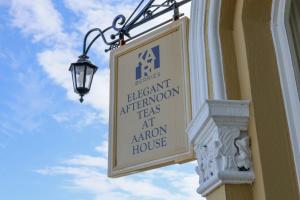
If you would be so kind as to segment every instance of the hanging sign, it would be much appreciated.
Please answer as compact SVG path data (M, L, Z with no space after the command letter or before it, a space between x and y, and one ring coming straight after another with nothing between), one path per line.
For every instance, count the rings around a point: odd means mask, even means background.
M192 160L194 157L192 148L189 144L185 130L191 117L190 88L188 60L188 18L183 18L180 20L172 23L164 27L115 50L111 52L110 59L111 78L110 85L110 116L109 147L109 163L108 176L113 177L123 176L129 174L175 163L181 163Z

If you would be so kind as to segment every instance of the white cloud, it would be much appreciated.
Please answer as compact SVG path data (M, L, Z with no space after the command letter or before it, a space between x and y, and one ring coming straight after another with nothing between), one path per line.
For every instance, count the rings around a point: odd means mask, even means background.
M181 172L177 170L165 170L159 169L154 171L154 173L159 175L161 179L166 179L170 180L170 184L171 184L175 187L180 189L183 193L192 194L195 192L195 187L185 187L188 186L195 185L196 181L198 184L198 177L195 171L195 174L188 174L185 172ZM194 162L188 163L189 166L193 167L197 165L197 163L195 160Z
M95 150L103 155L103 156L108 157L108 147L109 149L108 145L108 141L104 141L101 145L96 147Z
M15 81L15 87L19 88L18 92L12 92L8 100L3 99L1 103L5 108L6 112L0 112L0 134L5 133L8 135L14 135L23 134L29 132L43 132L42 127L47 123L44 116L45 112L49 111L49 105L53 104L52 92L48 90L48 84L47 80L43 79L37 71L38 70L28 67L24 70L13 71L12 76L8 77ZM40 98L46 96L48 98Z
M88 0L84 1L80 0L64 0L65 6L75 13L80 19L72 26L75 28L83 35L89 30L93 28L97 27L103 30L104 29L112 25L113 20L116 16L120 14L124 14L125 16L129 16L134 9L137 2L129 4L128 2L124 1L120 1L116 3L116 1L100 0ZM101 59L107 61L110 54L103 52L107 47L105 43L100 39L102 41L98 41L97 44L93 46L92 51L99 55ZM107 34L108 38L109 39L110 34ZM93 38L93 35L90 36Z
M67 185L62 185L65 187L77 191L81 191L89 193L95 196L95 200L102 196L102 200L110 200L114 197L125 196L121 199L136 199L140 198L145 200L149 199L168 200L179 200L186 199L184 200L203 199L196 192L198 181L198 177L196 173L192 174L177 171L173 176L161 176L164 174L169 174L169 169L161 169L160 172L153 171L146 173L141 173L137 175L133 175L126 177L114 179L107 178L106 173L100 171L93 168L87 168L85 163L84 167L80 166L72 167L71 166L65 167L62 166L42 169L35 171L43 175L68 175L70 178ZM151 172L152 176L148 176Z
M91 105L95 108L101 111L100 113L101 115L101 119L105 121L106 122L108 122L109 114L109 91L110 83L109 85L110 79L110 73L109 69L105 68L100 68L94 78L92 88L89 94L85 97L85 102L90 104Z
M9 6L11 2L11 0L0 0L0 6Z
M70 121L70 116L66 113L57 113L52 116L57 122L62 123Z
M72 79L68 70L68 67L73 59L76 58L76 52L73 51L69 49L50 49L42 52L38 54L38 60L40 64L43 68L54 81L58 84L62 86L67 89L68 93L68 95L71 99L76 97L73 93Z
M12 17L12 25L20 29L25 34L32 37L35 42L39 42L48 46L50 46L36 55L39 63L55 83L66 89L68 98L71 100L78 102L78 96L73 92L73 88L71 76L68 70L70 63L76 61L79 54L73 46L77 46L78 41L82 41L82 38L75 32L68 34L64 32L64 26L62 17L53 4L51 0L26 1L22 0L13 0L10 9L10 14ZM100 87L104 85L104 89L100 88L98 91L91 94L86 102L100 111L101 121L106 122L108 121L108 85L107 80L109 75L109 71L100 69L95 77L94 85L98 83ZM88 124L97 117L99 118L99 114L95 115L85 115L85 124ZM54 116L56 120L64 120L58 116Z
M22 30L22 32L28 35L33 35L34 41L38 41L43 40L48 42L59 41L63 41L66 39L66 35L63 32L63 21L61 16L52 3L51 0L40 0L32 1L16 0L12 0L10 11L10 15L12 16L12 25Z
M80 24L80 26L75 26L84 33L88 30L96 27L105 28L111 25L114 18L119 14L123 14L127 16L134 10L136 3L130 4L125 1L121 1L117 3L115 1L99 0L88 0L84 1L80 0L64 0L66 7L68 8L80 17L80 20L77 25Z
M7 57L5 53L1 52L0 53L0 57L1 59L5 59Z
M75 51L68 49L57 49L53 50L46 50L38 54L38 60L40 64L54 82L66 89L68 98L71 100L78 102L79 96L74 93L73 88L71 75L68 69L70 63L75 61L77 58ZM102 122L106 123L108 122L109 112L109 69L105 68L100 68L97 72L94 78L92 88L89 94L85 98L85 102L100 111L100 116L95 113L88 113L91 115L86 115L85 124L91 124L88 122L94 121L99 118Z
M75 129L76 130L81 130L92 125L99 125L99 121L100 123L102 121L104 124L106 121L103 117L101 113L96 111L92 111L89 109L84 108L80 109L75 109L77 110L72 109L65 111L52 114L52 118L57 122L66 125Z
M130 200L134 199L155 200L186 200L203 199L196 192L198 181L198 177L195 172L191 173L182 170L183 165L177 165L150 171L115 179L108 178L106 174L107 164L107 158L103 157L107 144L107 140L99 146L95 148L96 151L101 152L101 156L97 157L85 155L77 155L62 162L60 166L43 168L45 169L36 170L36 172L43 175L62 176L68 176L69 180L62 187L73 190L88 193L93 195L95 200L110 200L119 199ZM195 162L185 164L185 167L190 167L194 168Z
M100 157L96 157L85 155L77 155L72 158L65 161L64 162L65 164L79 166L90 167L103 168L107 168L107 159Z

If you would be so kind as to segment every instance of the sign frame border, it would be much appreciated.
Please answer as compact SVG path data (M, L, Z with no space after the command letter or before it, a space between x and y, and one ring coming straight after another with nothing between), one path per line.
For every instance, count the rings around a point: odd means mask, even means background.
M188 151L156 160L150 161L120 169L116 168L117 153L116 136L117 132L116 130L117 122L115 113L117 109L117 97L115 96L118 90L117 86L118 76L118 57L150 43L176 31L180 31L182 36L181 42L183 61L183 75L184 81L183 86L183 93L185 105L185 122L186 128L192 117L191 99L189 59L188 48L189 24L189 20L186 16L179 20L167 25L144 36L143 36L128 44L110 52L110 97L109 120L109 140L108 163L108 177L114 178L128 175L173 164L180 164L194 160L195 160L195 155L193 147L188 141L188 135L185 130L188 147Z

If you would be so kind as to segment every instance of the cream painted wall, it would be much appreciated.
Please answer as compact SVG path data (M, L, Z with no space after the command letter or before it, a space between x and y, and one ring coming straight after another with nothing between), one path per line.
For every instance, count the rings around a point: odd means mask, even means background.
M223 82L225 89L225 95L221 98L250 100L250 119L248 133L251 139L251 146L252 158L256 179L252 185L242 185L230 186L225 184L208 195L209 200L227 199L234 200L246 199L263 200L273 200L282 199L295 200L299 199L299 193L294 162L287 116L281 86L281 82L274 42L272 36L271 26L272 6L274 1L270 0L207 0L204 5L206 10L202 14L201 22L203 26L201 38L202 44L205 48L205 69L207 73L206 79L208 84L208 89L209 97L213 99L215 95L217 83ZM217 4L219 15L215 13L218 19L211 20L211 6ZM216 76L214 69L218 66L222 66L223 81L221 76ZM215 41L219 41L219 45L210 41L213 37ZM211 22L219 22L212 28ZM211 30L217 30L217 35L215 32L212 34ZM215 55L216 60L212 59ZM195 0L192 3L197 4Z

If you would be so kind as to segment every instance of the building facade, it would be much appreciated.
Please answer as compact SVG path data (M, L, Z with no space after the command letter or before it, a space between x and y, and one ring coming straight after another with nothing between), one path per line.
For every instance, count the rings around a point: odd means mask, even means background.
M187 129L190 141L194 146L198 162L199 185L198 192L209 200L283 200L299 200L300 166L300 39L300 0L193 0L191 8L190 43L189 47L193 118Z

